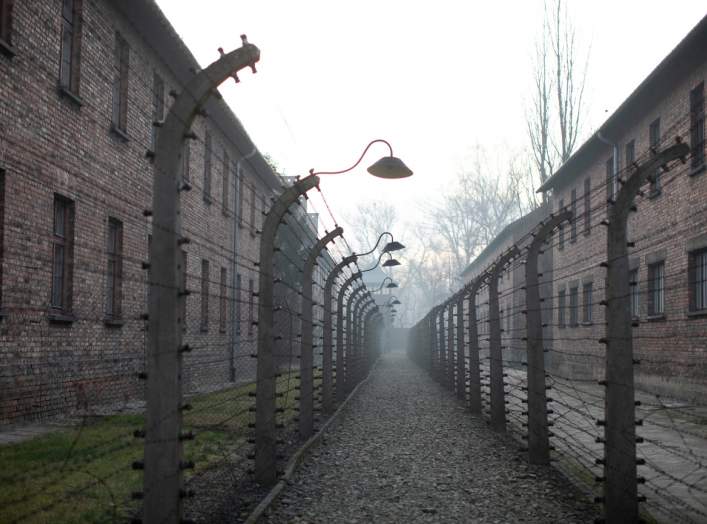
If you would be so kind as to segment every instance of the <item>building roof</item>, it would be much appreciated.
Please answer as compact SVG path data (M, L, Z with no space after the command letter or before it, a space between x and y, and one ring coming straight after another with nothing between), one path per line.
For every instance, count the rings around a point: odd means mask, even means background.
M110 4L127 19L147 44L151 46L181 85L185 85L193 76L193 72L201 69L197 61L158 6L154 0L109 0ZM212 96L205 104L209 119L238 150L243 157L248 156L247 163L249 163L255 176L259 177L269 188L279 190L282 186L280 180L259 152L241 123L226 103ZM256 154L249 157L255 150Z
M672 51L641 83L621 105L604 123L598 130L604 137L610 140L619 135L645 114L646 108L656 106L674 88L675 84L704 62L707 56L707 17L706 15ZM544 192L567 183L594 162L597 155L603 154L609 146L601 141L595 133L549 178L539 187L538 192Z
M547 207L543 205L533 210L507 225L461 273L462 277L475 273L480 269L488 265L490 256L494 255L498 248L502 246L507 240L513 242L536 226L547 215L548 211Z

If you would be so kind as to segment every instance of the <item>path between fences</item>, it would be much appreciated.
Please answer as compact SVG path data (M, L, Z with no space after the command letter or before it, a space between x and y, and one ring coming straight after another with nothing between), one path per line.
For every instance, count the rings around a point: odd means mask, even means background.
M383 356L368 381L306 458L276 502L264 515L261 522L490 522L590 522L597 516L595 507L557 472L549 467L529 466L517 443L508 436L492 432L482 419L472 416L456 399L401 353L390 353Z

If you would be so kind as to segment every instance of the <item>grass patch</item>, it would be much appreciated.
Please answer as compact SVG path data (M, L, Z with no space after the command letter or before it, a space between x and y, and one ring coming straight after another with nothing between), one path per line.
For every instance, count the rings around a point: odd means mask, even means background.
M138 502L131 500L131 493L142 490L142 471L132 469L132 463L143 458L143 440L133 436L133 431L144 427L144 418L142 414L118 415L88 419L81 426L48 433L20 443L0 446L0 522L102 523L124 521L135 513ZM192 409L184 413L184 429L195 429L196 440L185 442L184 456L196 463L195 469L187 472L187 479L229 457L245 444L249 421L254 422L254 413L248 409L255 405L254 384L248 384L190 398Z

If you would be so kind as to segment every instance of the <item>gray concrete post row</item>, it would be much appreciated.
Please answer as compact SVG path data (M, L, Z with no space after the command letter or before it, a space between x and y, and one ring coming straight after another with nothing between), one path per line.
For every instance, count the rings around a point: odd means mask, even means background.
M549 440L543 332L541 314L540 289L538 269L538 259L542 246L551 234L561 223L572 219L572 213L565 209L540 226L528 248L525 262L526 310L527 326L526 330L527 356L528 437L528 443L529 463L534 464L549 464Z
M368 293L364 285L355 291L350 297L349 303L350 309L350 322L347 327L350 338L350 351L347 350L346 366L347 370L347 380L346 382L347 392L350 392L355 386L359 379L360 373L360 342L359 338L360 314L360 310L363 303L368 298Z
M489 314L490 337L489 344L490 372L491 428L497 431L504 432L506 428L506 415L503 364L501 341L501 333L500 312L498 294L498 281L504 268L511 260L519 255L519 251L516 246L512 246L508 251L499 257L489 270L488 276Z
M480 349L478 335L478 323L476 309L476 298L478 291L483 283L486 276L484 273L475 278L467 289L468 293L469 341L469 406L472 413L478 414L482 413L481 388L481 379L479 353Z
M258 341L256 381L255 480L263 486L271 486L277 481L276 462L276 372L273 351L274 340L273 325L274 301L273 297L274 271L273 263L274 243L278 227L289 206L296 202L301 195L319 184L318 177L310 175L296 182L282 193L275 201L266 215L261 235L259 262L260 266L258 314Z
M316 242L310 250L303 269L302 276L301 312L302 316L302 335L300 343L300 377L299 428L300 436L306 439L310 437L313 432L314 408L313 381L313 308L312 294L314 266L323 249L337 237L343 235L343 228L337 227Z
M606 379L600 382L606 386L604 432L604 478L604 497L605 519L608 524L639 521L636 467L635 403L632 334L629 301L627 219L640 188L650 176L676 159L684 160L689 153L689 147L679 141L639 166L624 182L614 202L610 202L607 241L607 283L605 300L601 303L607 307L606 337L599 341L606 344ZM469 341L460 343L462 329L457 325L457 358L463 357L466 345L469 357L469 399L471 411L476 414L481 412L479 367L478 358L479 351L476 309L476 295L483 284L489 285L489 302L491 377L491 426L498 431L505 430L505 412L501 334L498 301L498 278L503 267L519 254L517 247L513 246L460 292L446 302L435 307L416 325L411 328L413 335L408 347L411 357L422 366L428 368L437 381L444 384L448 382L447 366L452 322L444 323L445 309L452 316L452 301L461 309L462 297L468 297ZM566 210L544 222L533 235L525 260L527 320L526 337L528 353L528 418L529 462L539 464L549 463L547 405L538 266L538 256L547 237L561 222L575 218ZM461 316L457 310L457 323Z
M456 393L458 398L463 401L466 399L466 364L465 345L464 322L464 294L459 292L456 296L456 323L456 342L457 364L456 375L457 379L456 384Z
M344 303L345 293L353 283L361 278L361 272L356 272L345 281L340 288L337 298L337 316L336 363L336 398L337 402L342 402L346 396L346 391L345 387L346 383L345 358L344 335Z
M322 409L324 413L328 414L333 411L333 389L332 384L333 362L333 350L332 346L333 332L332 311L333 289L336 280L346 266L356 262L358 257L354 254L343 259L329 274L325 282L323 298L324 302L323 306L324 310L323 317L323 358L322 381Z

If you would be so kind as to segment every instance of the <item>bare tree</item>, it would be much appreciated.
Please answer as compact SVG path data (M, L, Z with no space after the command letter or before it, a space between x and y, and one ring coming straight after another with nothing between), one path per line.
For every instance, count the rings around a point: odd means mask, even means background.
M580 129L583 99L588 61L588 55L581 71L577 69L576 61L577 57L576 35L574 27L569 18L566 5L563 5L562 0L556 0L551 29L549 33L555 68L555 92L557 99L557 111L560 139L559 146L555 145L561 161L565 162L569 157L574 149Z
M555 160L550 141L550 107L552 95L552 78L548 71L547 17L544 18L543 25L542 37L536 45L532 95L531 106L526 116L526 120L533 158L542 185L553 172Z
M425 235L419 235L407 245L405 253L405 264L398 268L396 279L400 287L394 293L402 303L398 308L401 325L409 325L413 323L434 305L448 296L448 291L445 286L445 282L439 278L440 258L437 254L439 250L439 245L432 237Z
M584 100L584 94L589 56L588 52L583 64L578 64L578 48L575 30L568 13L566 4L559 0L551 0L550 5L545 5L544 15L541 34L535 48L532 96L526 116L527 129L535 168L541 185L553 174L555 168L569 158L574 150L582 127Z
M386 202L382 201L373 200L360 205L355 213L348 217L348 221L353 227L354 239L357 245L357 252L365 252L371 250L381 233L388 231L397 234L393 230L396 223L396 211L394 206ZM386 244L382 241L378 251L372 255L377 258L380 250Z
M515 158L493 161L486 150L477 144L470 169L459 174L454 186L426 209L427 221L424 226L429 236L438 239L438 254L450 263L449 271L453 278L453 283L458 283L459 275L478 253L492 241L508 223L526 213L536 205L535 200L528 200L528 189L522 185L528 177L522 166Z

